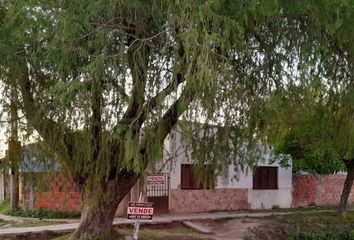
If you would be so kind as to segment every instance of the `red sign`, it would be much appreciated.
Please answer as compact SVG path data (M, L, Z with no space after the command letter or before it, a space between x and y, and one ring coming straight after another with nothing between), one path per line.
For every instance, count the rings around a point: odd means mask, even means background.
M153 202L129 202L128 204L127 215L127 219L142 220L152 220L153 214Z
M147 182L148 186L164 186L165 184L165 174L161 173L157 173L159 174L148 174L147 178Z

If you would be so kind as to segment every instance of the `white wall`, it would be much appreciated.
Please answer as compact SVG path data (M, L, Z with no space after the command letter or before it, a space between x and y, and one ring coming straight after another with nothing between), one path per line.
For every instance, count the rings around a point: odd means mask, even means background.
M228 166L227 172L226 176L218 176L215 188L218 189L230 189L237 188L248 189L248 202L252 209L269 208L276 206L287 208L291 206L292 199L292 195L291 191L292 187L292 166L283 169L277 162L273 163L269 163L270 156L269 151L263 156L263 159L259 161L258 166L274 166L278 167L278 190L253 190L253 176L251 170L246 173L236 173L232 165ZM170 189L180 189L181 175L181 164L186 163L191 163L190 156L190 152L186 152L185 148L182 143L181 133L175 131L166 139L165 144L164 159L169 159L173 158L174 159L164 166L163 172L170 172ZM235 178L236 174L239 175L237 179Z
M287 189L269 190L257 190L249 189L248 194L248 203L250 204L250 208L253 209L269 209L275 207L285 208L289 208L291 207L292 197L292 192L291 188L285 188Z

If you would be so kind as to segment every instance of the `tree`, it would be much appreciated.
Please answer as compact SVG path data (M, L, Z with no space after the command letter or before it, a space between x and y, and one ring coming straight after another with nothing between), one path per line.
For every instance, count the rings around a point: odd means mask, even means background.
M274 96L273 103L288 106L288 108L281 108L275 107L278 111L275 117L280 125L276 134L277 136L270 137L276 142L275 149L277 153L291 155L294 162L295 170L302 170L325 174L333 173L335 171L347 171L347 174L338 208L338 214L345 217L349 197L353 183L354 178L353 143L354 132L352 104L354 95L353 89L345 89L336 96L332 95L328 96L323 84L311 87L296 87L296 95L278 96ZM296 101L297 106L293 106Z
M86 1L81 0L63 1L25 1L14 0L2 2L0 37L0 71L4 85L15 85L21 99L19 105L26 117L28 124L35 129L61 163L62 167L75 182L81 194L83 204L80 225L70 239L86 239L93 235L108 239L112 229L112 221L119 202L142 175L147 167L161 158L163 141L180 118L221 124L228 128L213 142L226 145L225 150L236 149L247 141L249 149L256 140L255 130L261 127L258 104L274 89L282 85L287 68L296 57L293 50L296 42L307 42L303 38L303 30L299 27L298 18L302 16L302 11L294 12L292 3L275 1L182 1ZM249 164L247 160L240 162L235 158L235 164L245 166ZM205 155L201 153L199 162L203 164ZM185 131L191 125L181 123ZM216 167L222 163L214 162ZM227 137L234 137L228 142Z
M297 76L282 87L277 89L264 105L267 110L263 113L268 116L265 121L266 137L269 142L273 143L278 151L292 155L297 164L303 163L302 168L323 172L346 169L348 173L345 181L341 198L338 208L339 216L345 216L349 196L354 179L353 150L353 112L354 48L350 42L354 34L353 23L353 13L354 5L348 1L338 2L322 1L323 7L307 6L311 14L305 14L299 20L299 26L305 30L303 38L308 40L309 44L301 43L296 51L299 57L297 67Z
M226 1L198 1L180 4L164 1L78 1L13 1L5 3L5 16L1 30L3 60L2 67L4 83L15 85L21 96L21 108L28 122L38 133L61 162L63 168L75 182L82 196L83 205L80 225L71 238L84 239L91 235L97 235L105 239L110 235L114 214L119 203L148 166L161 157L163 141L177 121L184 113L191 119L197 107L210 119L218 106L221 112L228 108L234 114L242 110L242 105L232 106L238 98L246 103L243 88L259 88L265 78L265 67L262 62L254 57L261 47L254 37L263 22L278 13L276 1L263 4L230 3ZM254 83L250 83L246 76L260 77ZM221 101L226 95L229 101ZM233 72L238 69L238 76Z

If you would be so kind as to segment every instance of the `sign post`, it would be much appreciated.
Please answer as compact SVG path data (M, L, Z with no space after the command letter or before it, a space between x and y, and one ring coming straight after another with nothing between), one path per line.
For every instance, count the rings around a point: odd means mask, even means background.
M134 226L133 237L134 240L138 240L138 234L140 225L140 221L138 220L152 220L153 214L153 202L142 202L142 194L140 194L139 202L129 202L128 204L127 215L127 219L134 220L135 220Z

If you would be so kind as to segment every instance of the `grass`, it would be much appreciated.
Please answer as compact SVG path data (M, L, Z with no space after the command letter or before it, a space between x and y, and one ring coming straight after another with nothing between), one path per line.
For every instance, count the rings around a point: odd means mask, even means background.
M187 228L183 227L173 227L175 228L157 229L150 229L146 228L139 231L139 240L160 240L167 239L171 240L174 239L178 240L189 239L201 239L202 235ZM132 229L123 229L118 232L125 236L132 235Z
M337 216L336 212L321 212L315 213L317 212L305 213L295 213L288 215L286 215L286 217L285 221L291 224L298 225L347 225L354 224L354 213L353 211L349 211L346 218L342 218Z
M71 234L67 234L67 235L60 236L53 239L54 240L65 240L69 239L70 235Z
M16 223L10 226L13 227L30 227L45 226L59 224L65 223L66 222L54 221L25 221L22 223Z
M1 213L12 216L24 217L28 217L44 219L60 219L75 218L79 218L80 216L80 212L73 212L63 211L49 210L39 209L27 210L21 209L15 210L11 210L8 202L5 202L0 204L0 213Z
M0 228L2 228L10 225L15 223L16 222L8 221L0 219Z
M40 220L32 221L25 221L20 223L12 221L10 221L0 220L0 229L6 228L19 227L28 227L45 226L57 224L63 223L65 222L55 221L38 221Z
M349 211L346 218L341 218L336 215L336 212L308 212L304 213L296 212L287 215L275 216L277 215L261 218L266 223L250 231L260 239L272 239L276 240L281 239L302 240L324 240L341 239L345 240L348 239L353 240L349 235L353 234L352 229L354 229L354 211ZM265 235L271 238L264 238ZM342 237L347 236L349 237Z
M162 229L149 229L148 227L144 228L139 231L139 240L199 240L203 239L204 240L209 240L206 237L187 228L183 227L177 227ZM125 226L118 230L115 230L113 234L113 239L124 239L125 236L132 236L132 228L127 227ZM65 235L52 239L55 240L66 240L69 238L70 234L69 235Z
M311 232L298 232L294 234L287 239L291 240L338 240L336 239L345 240L354 240L354 230L331 230L331 231Z
M234 219L236 218L228 217L223 217L225 218L221 218L215 219L215 222L219 224L225 224Z

